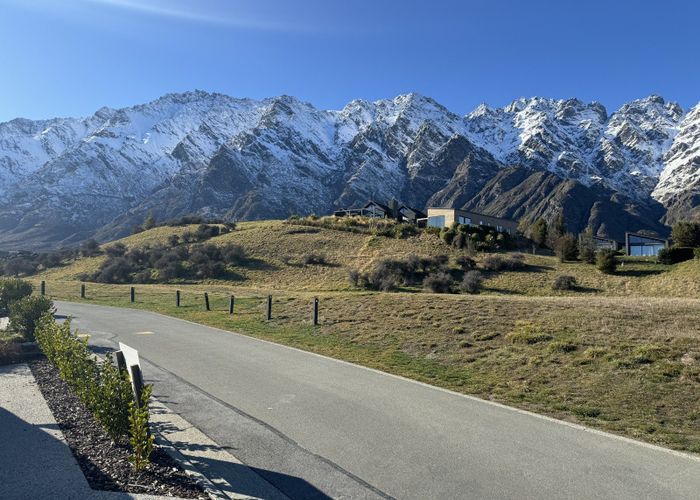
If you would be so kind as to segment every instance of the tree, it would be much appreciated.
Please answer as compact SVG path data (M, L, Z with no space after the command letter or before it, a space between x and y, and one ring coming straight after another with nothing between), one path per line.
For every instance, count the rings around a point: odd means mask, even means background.
M555 220L554 225L554 235L557 237L566 235L566 226L563 213L560 211Z
M390 210L390 216L393 218L398 220L400 218L399 209L400 207L398 202L396 199L392 198L389 202L388 206Z
M143 230L148 230L153 228L156 227L156 221L155 217L151 214L149 214L145 219L142 226Z
M578 255L578 243L575 237L570 233L558 236L554 242L554 247L555 253L561 262L575 260Z
M684 247L700 247L700 223L692 222L682 221L675 224L672 229L672 238L675 246Z
M601 271L606 274L614 274L617 266L615 258L615 251L608 249L602 249L597 253L596 260L596 267Z
M544 247L546 245L548 233L548 229L547 222L543 218L539 218L531 227L531 237L540 247Z
M596 256L597 248L591 231L588 230L580 236L579 247L579 259L587 263L592 264L596 262Z

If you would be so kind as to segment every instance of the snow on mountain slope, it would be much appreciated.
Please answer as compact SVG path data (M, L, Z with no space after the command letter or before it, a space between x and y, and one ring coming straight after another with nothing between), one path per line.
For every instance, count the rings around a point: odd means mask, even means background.
M479 107L465 117L458 116L430 98L413 93L374 102L354 100L340 110L322 110L288 95L256 101L196 91L167 95L145 104L117 110L102 108L91 117L35 121L19 119L0 124L0 229L19 242L21 234L35 234L51 220L52 236L70 244L101 227L110 227L110 236L123 232L150 212L162 218L193 212L238 218L280 217L295 213L328 212L339 206L358 206L369 198L384 200L394 198L421 208L430 200L466 204L488 185L489 193L480 199L491 199L499 188L488 183L511 165L589 186L585 199L622 195L621 203L651 207L644 220L657 211L656 199L669 204L690 188L700 190L700 106L685 115L680 107L655 95L628 103L610 116L600 103L539 98L519 99L502 108ZM577 220L585 221L590 206L578 206ZM686 196L677 217L696 203ZM562 197L542 198L548 203L561 203ZM506 179L536 179L523 173ZM522 194L534 189L529 184L518 188ZM506 200L487 204L495 207L510 203ZM582 191L567 187L560 195ZM553 212L540 207L538 213Z
M689 189L697 189L700 185L700 103L688 113L680 124L680 128L670 148L666 150L663 159L665 166L660 173L659 180L653 192L653 197L658 200L664 201L674 195Z
M660 96L651 96L624 105L608 119L605 107L598 103L585 104L576 99L560 100L536 98L516 100L505 108L495 109L482 105L466 117L469 127L470 138L504 163L524 165L536 169L544 169L568 179L574 179L586 185L599 184L637 199L648 197L654 189L664 166L664 153L670 149L684 112L677 104L665 102Z

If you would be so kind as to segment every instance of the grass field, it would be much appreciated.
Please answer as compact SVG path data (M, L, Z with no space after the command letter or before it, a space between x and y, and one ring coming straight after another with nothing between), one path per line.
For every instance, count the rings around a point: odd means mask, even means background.
M549 256L527 256L527 270L488 275L482 295L447 295L413 292L381 293L353 290L347 282L348 268L367 268L377 258L455 253L430 234L405 240L285 225L280 222L243 223L238 230L211 241L240 243L259 265L240 271L240 281L168 285L137 285L137 302L130 305L128 286L87 283L87 302L142 308L286 344L417 379L432 384L678 449L700 453L700 292L697 260L669 267L629 258L614 277L601 274L592 266L580 263L561 263ZM98 267L102 257L81 260L35 277L47 281L48 294L56 298L80 301L77 274ZM125 239L127 245L143 245L185 229L160 228ZM582 287L576 292L552 292L551 283L558 274L574 274ZM302 255L311 251L325 254L330 264L325 266L303 266ZM310 325L311 299L316 294L321 300L321 326ZM265 321L264 299L269 292L274 296L273 321ZM228 295L237 295L235 315L227 315ZM210 293L213 311L204 312L202 292ZM174 307L175 289L183 290L182 308Z

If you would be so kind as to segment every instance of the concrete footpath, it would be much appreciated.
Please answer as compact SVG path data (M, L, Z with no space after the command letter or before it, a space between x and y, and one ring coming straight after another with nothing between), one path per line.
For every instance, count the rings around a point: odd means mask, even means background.
M91 489L63 436L27 364L0 366L0 487L0 496L3 500L35 498L96 499L137 499L146 500L166 497L98 491ZM171 440L176 440L180 460L184 460L186 469L208 487L210 495L216 498L233 498L240 499L255 498L286 499L278 491L180 417L176 416L160 403L154 402L152 419L154 428L169 439L164 441L160 435L161 443L172 448ZM226 477L216 474L204 474L196 467L197 463L213 459L222 464L230 465Z

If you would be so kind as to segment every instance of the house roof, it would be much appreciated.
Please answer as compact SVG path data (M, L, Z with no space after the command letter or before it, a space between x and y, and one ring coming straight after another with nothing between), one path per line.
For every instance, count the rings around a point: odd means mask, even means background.
M407 210L412 212L415 214L416 218L424 218L428 216L425 213L420 210L404 205L402 205L399 209L400 212L404 210Z
M373 201L369 201L363 208L368 209L366 208L370 208L371 205L374 205L386 212L388 213L392 210L386 205Z

